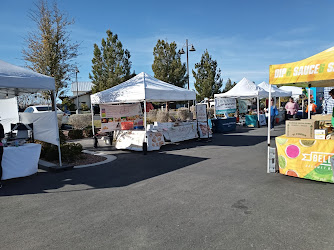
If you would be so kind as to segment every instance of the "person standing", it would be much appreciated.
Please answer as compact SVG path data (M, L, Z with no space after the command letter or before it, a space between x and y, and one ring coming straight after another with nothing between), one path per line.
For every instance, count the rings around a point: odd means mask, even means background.
M312 115L316 113L316 110L317 106L312 99L310 102L310 105L307 105L306 109L306 113L308 113L308 108L310 108L310 114Z
M0 122L0 189L2 186L2 182L1 184L3 170L2 169L2 164L3 150L4 152L2 141L5 136L4 133L4 129L2 124Z
M334 89L333 89L329 91L329 95L333 98L331 99L334 99ZM331 122L334 127L334 112L333 113L332 111L332 115ZM334 174L334 168L333 170L333 176ZM333 111L334 111L334 107L333 106Z
M292 97L291 98L290 96L289 101L285 106L285 108L287 112L288 118L295 118L296 115L298 111L299 107L297 103L296 103Z
M270 117L271 121L271 129L274 129L275 122L275 118L278 114L278 111L274 103L274 100L271 100L271 108L270 106L271 110L270 109L271 115Z

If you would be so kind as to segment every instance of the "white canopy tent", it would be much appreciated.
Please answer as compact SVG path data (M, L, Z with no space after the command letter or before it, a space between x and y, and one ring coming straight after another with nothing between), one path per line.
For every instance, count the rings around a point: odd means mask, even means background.
M156 102L179 101L196 100L196 93L193 91L187 90L168 83L164 82L153 77L144 72L141 72L136 76L116 86L98 93L91 95L91 105L96 104L118 104L123 103L144 102L144 122L145 132L147 127L146 116L146 102ZM93 132L94 134L93 112L92 113L92 122ZM146 135L145 138L146 141Z
M287 86L283 86L278 89L280 89L286 91L291 91L291 96L294 96L292 97L296 96L299 97L297 96L302 95L303 92L301 91L303 91L301 87Z
M271 92L272 97L288 97L292 96L292 91L286 91L282 89L284 87L280 88L276 87L278 86L272 85ZM268 94L269 96L269 91L270 87L269 84L263 81L263 82L258 85L260 87L264 89Z
M113 103L119 103L140 102L145 100L150 102L154 101L155 102L175 101L196 100L196 94L194 91L190 91L159 80L143 72L134 77L116 86L98 93L91 95L91 100L92 104Z
M55 82L54 78L37 73L25 68L19 67L0 60L0 99L8 98L16 96L27 93L36 93L36 92L49 90L53 91L54 96L55 98ZM60 146L58 127L57 128L57 134L58 138L56 138L58 143L59 160L60 166L62 166ZM55 121L57 121L57 114L54 110ZM53 104L55 109L56 109L55 101Z
M19 67L0 60L0 98L11 97L17 96L21 94L28 93L35 93L42 90L55 90L55 83L54 78L37 73L25 68Z
M217 98L225 98L223 97L230 98L257 98L257 106L258 120L260 120L259 117L259 98L264 98L268 97L268 92L261 88L251 81L244 77L244 78L235 85L232 89L225 93L219 94L215 94L214 97Z

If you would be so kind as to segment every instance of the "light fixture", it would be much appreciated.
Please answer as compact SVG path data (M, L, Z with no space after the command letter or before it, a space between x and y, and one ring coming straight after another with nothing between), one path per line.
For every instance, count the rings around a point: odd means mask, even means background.
M185 54L185 52L182 47L181 51L180 49L178 53L181 54Z
M191 47L189 50L190 51L196 51L196 50L192 44Z

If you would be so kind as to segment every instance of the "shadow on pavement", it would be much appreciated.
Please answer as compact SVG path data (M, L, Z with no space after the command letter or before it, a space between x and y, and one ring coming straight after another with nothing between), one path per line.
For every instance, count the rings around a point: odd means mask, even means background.
M27 194L67 192L72 192L74 191L58 190L66 185L77 185L81 184L88 185L87 189L95 189L127 186L132 184L174 171L183 168L187 167L207 159L196 157L172 155L157 152L149 153L147 156L137 152L125 153L121 151L117 154L118 160L111 163L99 166L71 170L57 173L43 172L33 176L5 181L2 189L0 189L0 196L22 195Z

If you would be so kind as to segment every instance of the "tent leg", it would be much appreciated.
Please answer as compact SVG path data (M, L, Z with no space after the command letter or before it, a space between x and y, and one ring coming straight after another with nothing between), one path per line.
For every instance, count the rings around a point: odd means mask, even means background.
M56 123L57 121L57 126L58 128L58 123L56 104L56 96L54 91L52 91L51 95L53 96L52 101L53 102L52 105L55 113ZM61 150L60 146L60 142L59 129L58 130L58 139L57 137L58 145L57 144L58 148L59 162L59 166L62 167Z
M98 146L98 140L96 135L95 135L94 120L94 112L92 102L91 104L91 108L92 124L92 130L94 142L94 148L97 148Z
M144 127L145 131L144 135L143 150L145 156L147 153L147 111L146 113L147 108L146 103L147 105L146 100L146 89L145 72L144 75L144 79L143 77L144 87ZM167 102L166 105L166 110L168 110L167 107Z
M259 107L259 96L257 96L257 111L258 119L257 126L259 129L260 125L260 114L259 110L260 112Z
M143 152L145 156L147 153L147 119L146 108L147 110L146 104L146 100L144 100L144 126L145 132L143 146Z
M92 124L92 131L94 137L95 135L94 120L94 115L93 106L91 102L91 110Z
M311 98L310 97L310 89L311 85L309 83L308 90L308 119L311 119L310 111L311 113L310 102Z
M267 142L268 146L267 155L267 173L271 172L269 170L270 165L269 164L269 160L270 144L270 138L271 122L271 95L272 87L273 86L269 85L269 91L268 108L268 128L267 132L268 130Z

